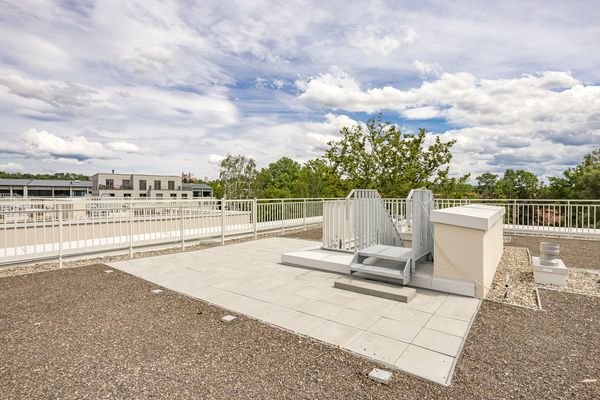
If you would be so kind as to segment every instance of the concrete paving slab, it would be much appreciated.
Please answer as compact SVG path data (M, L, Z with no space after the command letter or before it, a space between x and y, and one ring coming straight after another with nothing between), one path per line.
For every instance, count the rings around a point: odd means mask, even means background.
M273 303L288 308L295 310L298 310L309 301L311 300L304 297L291 294L286 295L282 295L274 300Z
M348 307L352 303L360 296L354 293L347 293L341 290L340 293L334 293L322 299L326 302L344 307Z
M447 386L450 382L450 374L454 359L455 358L416 346L410 345L399 358L395 364L399 368L410 373Z
M395 301L377 298L361 294L355 301L347 307L360 311L376 315L382 316L388 311L395 306L398 302Z
M452 295L448 295L435 314L465 321L470 321L477 309L479 304L479 300L474 298L463 297Z
M431 313L435 313L436 311L448 295L444 293L436 292L428 290L421 289L417 289L417 295L413 300L407 304L408 308L414 309L420 311Z
M330 320L357 328L362 330L366 330L380 318L376 315L369 314L359 311L347 308L337 314L331 317Z
M376 334L371 332L366 331L361 333L358 337L348 344L347 348L352 351L367 357L375 359L391 365L393 365L408 346L408 343L397 340Z
M413 340L412 344L416 345L450 356L455 357L458 353L462 341L462 337L457 336L442 332L425 328L423 328Z
M341 347L345 347L363 332L361 330L356 328L331 321L326 321L325 323L319 326L309 333L311 336L319 340Z
M291 331L310 336L389 365L395 365L412 374L444 384L455 358L434 350L454 354L462 343L479 304L478 300L418 289L414 299L408 304L362 294L342 291L333 287L334 282L348 276L284 265L280 263L281 252L304 249L315 242L277 238L272 238L180 254L115 262L108 265L159 285L217 305L237 314L242 314Z
M421 324L413 322L406 322L385 318L379 318L368 330L368 331L394 339L409 343L413 340L423 327L425 323Z
M314 300L321 300L331 296L331 291L326 287L322 287L308 286L295 291L294 294L296 295L308 298Z
M469 327L469 322L464 321L446 317L437 315L433 315L424 327L451 334L456 336L465 337L468 331Z
M326 319L329 319L338 314L345 309L344 308L336 305L317 300L313 301L310 301L301 306L298 310L307 314L308 314Z
M316 329L321 326L327 321L324 319L300 312L296 311L281 322L280 326L291 331L296 332L302 334L308 335Z
M391 308L391 309L383 315L386 318L392 319L403 322L411 322L423 326L428 322L432 315L432 314L420 311L407 308L405 303L399 303Z
M271 324L279 325L285 321L293 315L296 311L277 305L269 303L264 304L259 306L252 309L248 314L252 317Z

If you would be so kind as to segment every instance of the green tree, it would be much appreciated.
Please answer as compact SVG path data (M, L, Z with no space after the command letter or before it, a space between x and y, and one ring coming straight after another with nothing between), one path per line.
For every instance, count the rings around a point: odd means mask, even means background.
M42 174L22 173L16 172L12 173L8 172L0 171L0 178L9 179L28 179L51 180L66 180L73 181L77 180L82 181L89 181L90 177L86 175L74 173L67 173Z
M223 197L224 190L222 182L218 179L206 183L212 188L213 192L213 197L218 198L220 198L219 199Z
M498 175L487 172L476 178L477 184L476 190L481 198L488 199L496 197L497 195Z
M301 197L308 197L312 198L321 197L344 197L348 192L348 188L335 172L335 171L324 159L318 158L306 162L302 167L300 174Z
M221 169L219 179L223 189L223 196L230 199L248 199L256 197L257 181L257 174L256 163L252 158L241 155L233 155L229 154L221 162L220 167Z
M259 184L261 188L261 197L270 198L283 198L300 197L302 192L300 182L301 165L297 162L287 157L282 158L270 164L259 172L258 177Z
M548 197L555 198L594 199L600 199L600 148L599 148L585 155L581 163L575 167L565 170L562 177L550 177L547 189Z
M475 187L468 182L470 175L469 173L461 177L448 177L447 171L441 171L431 187L431 189L436 196L442 198L477 198Z
M403 133L394 124L384 122L379 117L369 119L365 126L358 124L352 127L343 127L340 132L342 139L330 142L325 156L341 179L345 179L351 188L376 189L383 195L389 197L406 196L411 188L431 187L437 179L439 184L444 184L440 180L447 179L449 166L452 156L450 150L455 141L442 142L437 135L432 144L426 146L426 131L421 128L416 135Z
M518 199L532 199L537 198L541 188L541 183L535 174L524 170L520 170L507 169L502 178L498 181L497 188L497 193L501 198Z

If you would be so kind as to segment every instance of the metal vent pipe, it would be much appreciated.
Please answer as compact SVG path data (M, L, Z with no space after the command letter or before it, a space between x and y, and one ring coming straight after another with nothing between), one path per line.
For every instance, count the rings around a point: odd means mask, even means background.
M540 261L541 265L554 266L558 265L558 261L557 259L560 253L560 245L555 243L547 242L540 242Z

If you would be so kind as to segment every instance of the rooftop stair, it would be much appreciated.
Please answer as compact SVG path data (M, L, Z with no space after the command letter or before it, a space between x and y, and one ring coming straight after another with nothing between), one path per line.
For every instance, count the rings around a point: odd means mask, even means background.
M411 272L414 272L414 255L412 249L403 247L384 245L375 245L357 251L350 266L350 275L358 273L358 275L373 279L380 279L404 285L410 283Z

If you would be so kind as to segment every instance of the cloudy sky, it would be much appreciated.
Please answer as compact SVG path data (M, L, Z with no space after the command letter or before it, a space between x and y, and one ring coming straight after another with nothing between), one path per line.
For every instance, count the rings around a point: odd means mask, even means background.
M92 174L99 171L140 172L174 174L188 170L200 177L217 177L219 160L228 152L251 155L261 167L285 155L301 162L321 155L328 140L335 138L340 128L363 121L378 113L408 132L424 126L432 134L456 140L452 170L456 174L520 168L548 176L578 163L583 155L600 144L600 8L597 1L558 2L364 1L254 1L0 0L0 170L42 172L73 171Z

